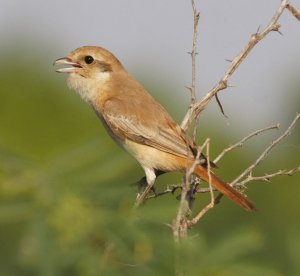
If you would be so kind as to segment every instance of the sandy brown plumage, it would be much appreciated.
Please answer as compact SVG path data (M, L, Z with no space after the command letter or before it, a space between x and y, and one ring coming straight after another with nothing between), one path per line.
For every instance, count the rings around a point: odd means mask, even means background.
M70 87L75 89L93 108L103 123L110 136L119 144L129 151L141 165L145 171L148 184L153 186L156 176L155 171L184 171L189 162L193 162L197 152L196 148L192 141L161 105L131 76L127 72L119 61L108 51L102 48L89 46L77 49L65 58L59 59L56 63L71 64L71 68L58 69L59 72L69 73L68 83ZM216 189L247 210L255 209L254 205L242 195L212 173L211 174L212 184ZM196 166L194 173L205 181L209 181L205 155L200 155L204 164Z

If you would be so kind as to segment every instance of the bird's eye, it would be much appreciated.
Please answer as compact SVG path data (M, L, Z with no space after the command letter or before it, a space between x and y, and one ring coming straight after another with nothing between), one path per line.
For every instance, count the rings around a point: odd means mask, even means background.
M94 60L95 59L91 56L85 56L84 61L85 59L86 64L91 64Z

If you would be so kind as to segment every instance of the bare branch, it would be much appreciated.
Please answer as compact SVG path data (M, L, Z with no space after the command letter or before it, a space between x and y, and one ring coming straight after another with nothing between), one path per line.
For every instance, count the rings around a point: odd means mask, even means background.
M285 175L290 176L297 172L300 172L300 165L290 170L280 170L274 173L270 174L266 174L262 176L252 176L251 172L246 179L236 184L235 186L245 186L246 183L253 181L264 181L269 182L271 178L273 178L277 176L281 176Z
M197 9L195 2L195 0L191 0L193 13L193 22L194 20L193 31L192 50L189 54L191 55L192 63L192 83L190 87L186 87L190 92L191 93L191 97L190 104L188 110L188 112L192 110L196 102L196 61L197 49L196 51L197 45L198 29L198 25L200 16L200 12Z
M166 189L164 191L152 194L147 196L146 199L151 199L162 196L168 194L174 194L177 189L183 190L182 189L182 184L175 184L173 185L168 185ZM204 188L197 187L195 190L195 193L209 193L210 191L210 187ZM213 192L218 190L212 187Z
M194 17L194 23L193 42L191 55L192 59L192 77L191 96L191 103L192 105L195 104L196 100L196 59L197 51L196 53L197 42L198 28L198 24L200 16L200 14L196 7L195 2L196 1L192 0L192 4Z
M173 235L177 243L180 239L186 236L188 226L186 218L189 211L190 211L189 206L190 204L188 196L188 193L190 189L191 185L191 177L197 165L199 164L202 151L209 143L209 139L206 139L206 140L202 146L198 148L197 155L194 161L190 167L186 169L186 172L184 182L182 185L182 189L180 199L179 207L178 209L176 218L173 224Z
M191 228L192 227L199 222L199 221L208 211L214 207L215 203L216 202L211 202L205 206L197 215L197 216L192 219L193 220L188 220L187 223L188 228Z
M206 148L207 150L206 154L207 158L207 165L209 184L209 191L211 196L211 200L210 203L205 206L192 220L188 220L187 222L187 226L190 228L199 222L199 221L208 211L214 207L215 200L214 197L213 188L211 182L211 177L210 162L209 155L210 157L209 150L209 143L208 143Z
M243 138L243 139L232 145L226 148L215 158L213 162L216 164L225 154L229 152L238 147L242 147L246 141L255 136L262 133L263 132L273 129L277 129L279 128L279 124L277 124L258 130L257 130L251 133L247 136Z
M267 174L260 176L253 176L252 173L253 169L250 171L244 180L234 183L232 181L231 185L238 187L244 187L246 183L254 181L268 181L272 178L282 175L292 175L295 173L300 171L300 165L292 169L286 170L280 170L276 172L271 174ZM213 162L215 163L219 161L225 154L234 149L238 147L242 147L247 140L266 131L279 128L279 123L262 129L257 130L251 133L233 145L224 149ZM178 184L168 185L166 189L161 192L149 195L145 198L148 199L155 198L170 193L174 194L177 189L182 189L184 184ZM291 124L285 132L266 149L262 155L266 155L264 154L270 147L270 146L274 147L284 138L291 134L298 120L299 120L300 114L297 115ZM210 186L207 188L200 188L198 187L195 189L195 193L211 193L211 191L218 191L214 188ZM194 162L191 168L189 168L188 172L189 178L198 163ZM209 145L209 140L206 140L201 148L198 152L199 157L201 152L204 147ZM202 212L201 218L207 210ZM209 207L210 205L209 203L204 209ZM216 196L216 201L220 200Z
M268 182L273 178L277 176L291 176L296 173L300 171L300 165L290 170L284 169L286 170L280 170L274 173L269 174L265 174L261 176L254 176L251 174L244 180L236 184L235 183L235 187L240 187L238 186L244 187L247 183L255 181L264 181ZM155 198L166 194L170 193L174 194L175 190L180 189L182 189L182 184L175 184L173 185L168 185L168 187L163 191L162 192L147 196L147 199ZM206 188L197 188L194 193L208 193L212 192L210 187ZM213 192L218 190L212 187Z
M200 164L201 160L200 161L201 154L204 148L209 146L210 140L208 137L200 148L199 146L198 149L197 154L195 160L190 168L188 168L187 173L186 172L188 178L194 173L196 166Z
M188 108L192 108L196 101L196 59L197 51L196 53L197 44L198 28L198 24L200 16L200 14L196 7L195 0L191 0L192 4L193 14L194 24L193 28L194 28L193 32L193 36L192 49L191 53L190 53L192 61L192 83L190 89L189 89L191 93L191 100L190 107Z
M198 188L196 189L196 193L209 193L211 191L210 188L210 187L206 188ZM213 187L212 188L213 191L219 191Z
M146 199L150 199L165 195L166 194L170 193L174 194L177 189L182 189L182 184L174 184L172 185L168 185L166 189L164 191L152 194L147 196Z
M286 8L290 11L293 16L298 20L300 20L300 14L292 5L288 4L287 4Z
M278 31L281 26L277 23L284 10L286 9L289 1L287 0L282 0L280 5L272 18L270 22L265 29L260 32L258 31L252 35L248 43L245 48L241 51L239 55L235 57L231 64L229 68L216 86L207 93L200 101L196 103L191 107L188 110L181 124L182 129L186 131L190 125L192 121L196 119L209 103L214 96L220 91L227 88L229 79L239 66L245 59L257 43L259 42L271 32L274 31Z
M296 125L300 118L300 114L297 114L296 116L290 125L284 133L274 141L272 141L270 145L265 149L256 161L239 175L235 180L231 182L230 186L235 186L238 182L246 176L250 174L268 155L273 148L279 144L283 139L291 134Z

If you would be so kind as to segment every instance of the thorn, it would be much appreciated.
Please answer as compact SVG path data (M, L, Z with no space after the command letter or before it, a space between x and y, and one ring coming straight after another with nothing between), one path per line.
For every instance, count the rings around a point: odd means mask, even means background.
M172 229L173 229L173 225L172 224L164 223L164 225Z
M192 87L188 86L184 86L185 88L191 92L192 91Z
M224 111L223 107L219 99L217 94L216 93L215 98L216 100L221 112L222 113L224 117L228 118Z
M279 33L280 33L279 28L280 30L281 25L277 24L275 24L273 25L271 30L274 31L275 31Z
M274 30L282 36L283 36L283 33L278 29L276 30Z
M192 55L193 55L193 53L194 52L188 51L187 54ZM195 52L194 54L197 55L198 55L198 52Z
M260 30L261 26L259 25L257 29L256 34L258 34Z
M231 85L227 85L228 88L236 88L238 86Z

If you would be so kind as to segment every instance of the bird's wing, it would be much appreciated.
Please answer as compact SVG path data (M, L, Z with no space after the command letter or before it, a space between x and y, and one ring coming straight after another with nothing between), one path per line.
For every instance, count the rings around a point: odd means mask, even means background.
M104 105L102 115L105 122L111 131L121 140L128 139L138 143L150 146L165 152L171 153L180 156L185 157L189 154L195 154L194 148L183 131L178 125L170 116L164 108L152 98L148 98L145 102L141 103L134 99L133 98L129 106L125 106L123 100L115 98L112 100L107 100Z

